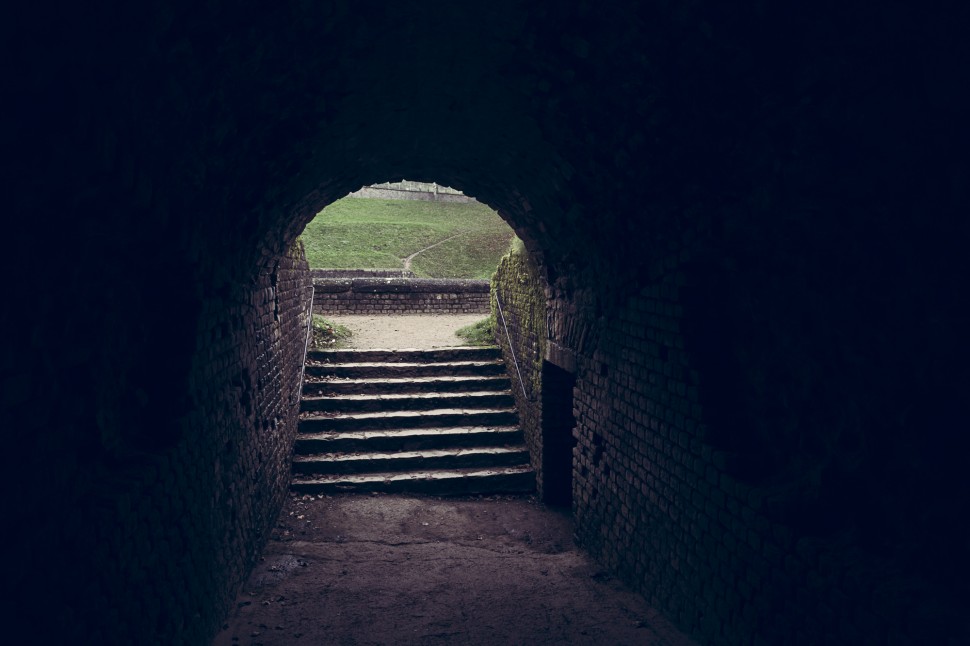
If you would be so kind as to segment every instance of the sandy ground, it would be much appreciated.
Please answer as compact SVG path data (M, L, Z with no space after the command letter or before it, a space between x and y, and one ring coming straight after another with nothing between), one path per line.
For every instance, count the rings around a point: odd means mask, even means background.
M446 347L465 345L465 341L454 334L456 330L485 318L482 314L461 315L438 314L432 315L358 316L337 316L327 315L327 319L345 326L354 333L346 347L365 349L379 348L386 349L423 348Z
M547 508L529 497L441 498L394 495L291 496L263 556L242 591L223 631L216 638L213 646L308 644L316 645L467 644L692 645L640 597L618 583L573 545L571 521L567 512Z

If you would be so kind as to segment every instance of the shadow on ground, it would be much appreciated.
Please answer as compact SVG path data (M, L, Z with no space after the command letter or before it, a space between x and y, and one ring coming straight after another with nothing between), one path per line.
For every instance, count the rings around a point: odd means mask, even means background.
M551 510L530 497L442 498L395 495L348 495L290 497L259 563L237 599L236 607L213 646L299 644L576 644L683 645L692 644L656 611L601 570L573 545L569 512Z

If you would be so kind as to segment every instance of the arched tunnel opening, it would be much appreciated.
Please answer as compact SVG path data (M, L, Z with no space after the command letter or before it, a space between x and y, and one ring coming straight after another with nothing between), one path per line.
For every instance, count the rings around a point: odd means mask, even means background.
M968 65L955 14L893 5L873 10L726 8L715 2L589 5L431 3L412 13L338 2L267 7L171 1L151 6L26 8L5 24L11 116L2 138L13 162L5 177L10 209L2 376L11 586L19 592L7 609L37 642L69 638L94 643L203 643L213 635L265 539L285 495L303 342L299 329L309 283L289 244L321 207L363 185L401 176L451 185L499 210L524 242L525 252L510 256L497 289L520 331L511 342L572 392L572 509L579 545L703 643L961 642L967 637L960 604L966 599L967 485L962 473L968 357L965 289L968 185L963 97L950 71Z
M361 276L414 278L420 281L424 279L488 280L514 237L514 232L500 215L486 205L454 189L435 182L428 183L404 180L367 186L330 204L310 221L300 235L310 267L318 277Z

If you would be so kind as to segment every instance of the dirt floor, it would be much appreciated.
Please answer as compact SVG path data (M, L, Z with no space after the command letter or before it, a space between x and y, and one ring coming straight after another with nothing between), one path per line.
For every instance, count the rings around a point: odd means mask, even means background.
M336 496L291 496L263 556L242 591L223 631L216 638L213 646L306 644L321 645L421 644L511 644L686 645L691 643L637 595L627 590L574 546L569 512L546 508L531 497L440 498L397 495L345 494Z
M456 315L442 314L408 315L379 316L345 315L335 316L327 315L328 319L349 328L353 333L345 347L364 349L378 348L383 349L424 348L446 347L466 345L465 341L454 334L456 330L485 318L485 314Z
M290 496L271 538L213 646L308 644L312 645L507 644L682 645L692 644L641 598L619 584L574 545L569 511L546 508L532 497L435 498L418 496L345 494L337 496ZM423 348L462 345L453 332L483 316L328 316L354 331L351 348Z

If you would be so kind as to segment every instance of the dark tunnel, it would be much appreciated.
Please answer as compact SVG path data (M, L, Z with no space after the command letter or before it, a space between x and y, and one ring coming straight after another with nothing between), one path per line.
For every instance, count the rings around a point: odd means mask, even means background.
M304 344L308 270L291 243L320 208L366 184L406 178L453 186L498 210L526 244L509 298L522 345L540 349L533 362L571 390L576 443L555 466L559 499L571 500L578 544L702 644L966 643L968 489L965 468L970 350L967 299L970 167L966 118L967 14L906 4L812 3L801 8L707 1L610 2L188 2L54 4L9 11L3 25L5 193L13 202L5 217L2 403L9 623L27 631L22 643L208 643L265 542L287 491Z

